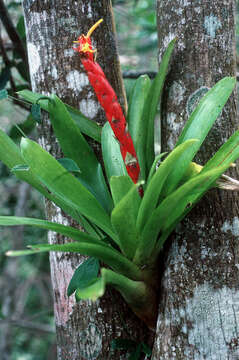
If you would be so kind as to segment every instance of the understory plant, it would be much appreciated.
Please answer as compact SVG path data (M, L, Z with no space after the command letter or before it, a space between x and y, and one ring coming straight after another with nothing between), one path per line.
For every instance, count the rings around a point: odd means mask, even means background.
M154 145L155 131L154 126L155 118L170 60L176 39L170 42L162 60L158 74L152 82L147 76L142 76L136 81L132 92L126 119L113 90L96 60L95 51L92 46L91 36L101 20L90 29L87 35L80 36L76 42L76 48L91 84L106 115L108 121L102 128L85 117L77 110L65 104L54 94L48 97L25 90L18 92L24 99L48 112L51 123L64 155L63 159L56 159L32 140L23 136L19 148L4 132L0 131L0 158L18 178L29 183L48 199L53 202L83 227L85 232L72 227L40 219L0 216L0 225L6 226L25 225L35 226L60 233L72 240L63 244L38 244L29 246L29 250L9 251L6 255L15 256L53 251L82 253L91 257L76 270L68 288L68 295L75 293L76 301L87 299L95 300L104 294L107 285L111 285L118 290L135 313L140 318L151 328L155 328L157 313L158 268L158 256L165 242L176 226L190 211L206 192L213 187L236 188L238 183L223 174L239 156L239 131L235 132L228 140L203 167L194 163L193 159L233 90L236 80L230 76L220 80L201 100L190 116L173 150L167 154L155 154ZM86 140L84 134L101 143L104 167L104 171ZM109 267L102 267L99 274L99 260Z

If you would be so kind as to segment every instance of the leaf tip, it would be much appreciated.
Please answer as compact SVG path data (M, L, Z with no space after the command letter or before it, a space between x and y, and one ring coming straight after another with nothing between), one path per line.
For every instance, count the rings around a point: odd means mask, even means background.
M10 257L13 256L14 256L14 251L7 251L5 254L5 255Z

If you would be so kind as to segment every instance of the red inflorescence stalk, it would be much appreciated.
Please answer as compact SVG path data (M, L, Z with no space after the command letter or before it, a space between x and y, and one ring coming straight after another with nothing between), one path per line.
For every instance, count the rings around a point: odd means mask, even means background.
M73 49L80 53L81 57L81 61L87 73L90 83L94 89L99 102L103 108L116 138L119 142L122 156L124 162L128 173L134 183L137 183L139 177L140 169L138 161L132 139L127 129L126 122L122 109L119 103L115 92L109 83L100 65L95 61L94 56L95 50L93 49L90 37L95 29L103 20L102 19L95 23L86 35L81 35L75 43L79 45Z

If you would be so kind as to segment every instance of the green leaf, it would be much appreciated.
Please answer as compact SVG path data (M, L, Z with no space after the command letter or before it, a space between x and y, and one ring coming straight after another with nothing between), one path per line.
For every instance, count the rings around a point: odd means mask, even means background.
M79 128L82 133L86 135L99 142L101 141L101 127L96 123L84 116L81 112L66 104L65 105L71 116ZM42 97L42 95L38 93L34 93L29 90L20 90L22 91L18 91L18 94L26 100L30 102L31 103L36 103L38 99ZM48 106L48 100L44 100L38 101L42 109L46 111L49 111Z
M117 273L109 269L103 268L101 270L101 277L92 282L88 287L82 289L76 290L76 299L89 299L94 301L104 294L105 289L106 285L110 285L116 288L121 294L129 305L138 307L137 305L140 307L148 297L147 289L143 281L136 281L129 278L129 275L127 276Z
M186 140L196 138L200 140L192 146L184 155L184 160L181 164L176 164L173 172L164 189L165 195L169 195L176 187L175 176L179 182L180 179L186 170L182 163L189 164L201 146L209 131L213 125L215 121L221 112L224 106L232 92L235 86L236 80L235 78L227 77L218 82L212 89L207 92L205 96L201 99L198 105L189 118L178 140L177 145L182 144Z
M33 118L36 122L40 124L41 122L41 109L39 104L32 104L31 109L31 114Z
M200 101L198 105L193 112L187 122L178 140L177 145L180 144L186 140L195 137L200 139L200 145L205 138L212 126L228 99L232 92L234 88L236 83L236 79L231 77L226 77L221 80L211 89L210 89Z
M28 165L22 165L21 164L14 166L11 170L11 172L25 171L29 171L30 169Z
M108 246L104 242L81 231L72 227L40 219L10 216L0 216L0 226L15 226L24 225L38 227L47 230L53 231L59 233L72 239L81 242L88 242L92 244L98 244L104 246Z
M182 180L181 178L182 183L187 181L199 173L201 174L207 171L222 165L227 165L229 168L233 162L239 158L239 131L236 131L227 141L227 142L223 144L213 157L203 166L197 164L193 162L192 162L187 169L186 173L184 173ZM217 186L216 183L215 186Z
M127 121L129 129L129 132L132 138L136 152L138 155L138 150L140 134L140 130L143 112L144 105L151 85L151 81L147 75L141 75L136 81L133 89L131 95L127 117Z
M25 16L21 15L18 20L16 27L16 29L21 38L22 39L24 40L26 36L25 29L24 17Z
M80 173L81 171L77 164L76 165L75 161L69 158L61 158L56 160L68 171L74 173Z
M125 196L134 184L131 179L128 175L123 175L125 176L112 176L110 179L110 185L112 196L113 197L114 205L117 205L120 200Z
M142 274L138 267L132 262L126 258L118 251L108 246L96 244L93 244L89 242L70 242L72 243L58 244L40 244L28 246L29 250L9 251L5 254L8 256L18 256L34 254L51 251L68 252L79 253L83 255L92 256L102 261L120 274L116 274L121 276L125 275L134 280L141 280Z
M22 132L28 135L29 134L30 134L35 127L36 124L31 114L29 114L26 119L25 121L18 125ZM9 133L9 137L15 141L19 141L19 140L22 136L22 135L17 128L13 125Z
M109 123L107 122L104 126L102 130L102 136L101 140L102 146L102 152L105 169L108 180L113 176L118 176L127 175L127 173L125 165L122 158L120 150L120 146L114 135Z
M15 123L14 125L17 130L18 130L19 134L20 134L24 137L28 137L26 135L20 126L17 126L19 125Z
M158 167L159 167L159 163L162 157L163 157L168 153L166 152L159 154L156 156L154 161L152 165L147 179L147 184L145 185L149 184Z
M167 74L169 61L176 41L174 38L169 44L163 57L160 67L159 71L151 86L144 106L143 113L139 126L138 137L138 152L139 162L141 170L141 178L145 181L149 172L155 157L154 152L154 124L155 118L157 111L158 105L160 100L165 79Z
M78 288L75 293L75 297L77 302L81 300L90 300L95 301L100 297L104 295L105 289L105 283L104 281L101 277L96 279L93 281L92 279L92 282L89 286L81 288Z
M8 93L6 89L2 89L1 91L0 89L0 100L6 99L8 97Z
M115 230L118 235L120 242L120 247L122 251L129 259L133 259L138 244L139 238L139 234L136 228L136 223L139 206L140 206L141 198L138 192L138 185L132 184L131 188L128 192L117 204L113 210L111 216L111 222Z
M200 165L194 162L190 162L189 166L188 166L186 171L181 179L179 183L179 186L183 184L184 183L189 180L196 175L198 175L201 171L203 167L203 166Z
M168 182L170 177L173 172L176 165L175 164L181 163L183 157L188 151L198 140L193 139L186 141L182 144L174 149L163 162L162 162L157 170L148 184L143 198L140 207L137 220L137 230L141 233L145 224L157 206L161 196L161 194L164 184Z
M158 234L166 232L170 228L172 232L171 224L175 226L182 217L186 209L196 203L199 198L211 187L218 177L226 170L227 166L221 166L217 168L198 175L184 184L166 198L153 212L146 224L142 232L141 241L134 260L138 264L145 264L150 262L157 257L158 253L163 246L162 242L156 245ZM148 240L148 239L150 239L150 244ZM156 246L157 252L155 249Z
M0 130L0 160L14 173L16 177L28 183L32 186L42 194L48 199L53 202L62 209L66 213L81 224L85 229L86 231L95 236L96 236L96 232L90 223L84 219L80 213L68 205L61 199L60 199L49 192L47 190L42 184L39 179L35 176L31 170L25 171L22 167L22 171L14 171L14 167L19 166L19 164L23 166L28 166L25 161L21 154L20 149L16 145L10 138L10 137Z
M184 214L186 215L188 209L191 210L194 205L203 195L207 190L211 188L216 180L221 176L228 166L219 166L218 168L201 173L190 180L183 185L170 195L162 202L161 206L155 212L155 217L157 212L161 212L160 220L161 224L161 234L165 233L169 229L172 231L171 225L177 226L178 219L182 219L181 215ZM160 250L162 248L163 244L160 240L157 246ZM171 207L171 214L167 219L164 215L169 214ZM173 213L172 210L173 206L174 208ZM162 213L165 211L165 214Z
M99 143L101 142L101 131L102 129L100 125L84 116L80 111L66 104L65 104L71 116L78 126L82 133L88 136Z
M88 286L90 282L98 276L100 265L98 259L92 258L88 258L90 259L85 260L75 271L73 276L68 286L67 292L67 296L71 296L78 288L84 288Z
M109 216L94 197L72 174L68 172L60 165L58 161L36 143L26 138L22 138L21 145L22 154L26 162L30 167L31 170L38 179L56 196L63 201L70 207L75 210L78 211L98 226L117 242L118 240L112 229Z
M220 148L216 153L204 166L201 172L202 173L203 173L214 168L219 166L224 165L229 167L233 162L239 158L239 131L236 131Z
M104 233L95 225L92 223L82 215L78 212L76 212L77 216L77 219L75 215L74 218L71 214L71 218L72 217L78 221L79 223L87 233L91 235L100 239L105 237ZM65 210L66 213L70 214L70 212Z
M95 197L109 214L112 210L113 204L103 174L102 169L93 151L81 133L79 128L71 117L66 107L60 99L56 95L52 95L48 107L50 114L50 119L56 136L59 141L62 150L65 156L73 160L81 170L77 177L80 181Z
M74 219L79 222L88 233L93 235L99 237L94 228L80 213L68 205L61 199L52 194L45 188L37 177L32 173L31 168L27 171L14 171L14 167L19 165L28 166L25 161L21 154L20 149L16 145L10 138L10 137L0 130L0 160L14 173L16 177L28 183L32 186L42 194L48 199L53 202Z
M225 168L230 166L235 160L239 158L239 130L232 135L229 139L208 162L203 168L200 172L200 175L205 174L203 173L219 166L223 165ZM179 218L175 220L175 222L170 225L167 230L163 232L158 242L159 251L162 246L175 227L177 223L181 221L191 210L194 204L198 202L204 194L200 194L194 198L192 204L192 205L185 209L185 210ZM193 176L198 175L198 171L195 171ZM214 183L213 186L217 186L217 183ZM197 164L194 165L198 166Z
M0 131L0 160L12 171L14 171L14 167L19 165L24 165L28 166L25 161L21 154L19 149L15 143L10 139L10 137L1 130ZM39 191L46 196L47 196L47 192L33 174L31 170L27 170L29 171L17 171L15 174L18 178L27 182L34 187Z

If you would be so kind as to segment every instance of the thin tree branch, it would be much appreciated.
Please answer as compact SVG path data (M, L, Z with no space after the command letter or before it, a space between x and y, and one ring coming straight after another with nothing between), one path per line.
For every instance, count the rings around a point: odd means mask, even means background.
M11 63L10 59L9 59L6 51L5 50L4 46L1 35L0 38L0 49L2 57L6 67L9 68L10 73L9 78L9 82L10 80L11 87L14 92L16 92L16 88L15 83L12 76L10 68L11 67Z
M55 332L52 326L40 323L33 322L23 319L14 320L12 319L1 319L0 321L0 325L5 324L12 326L15 326L23 328L30 331L34 331L51 334L54 334Z

